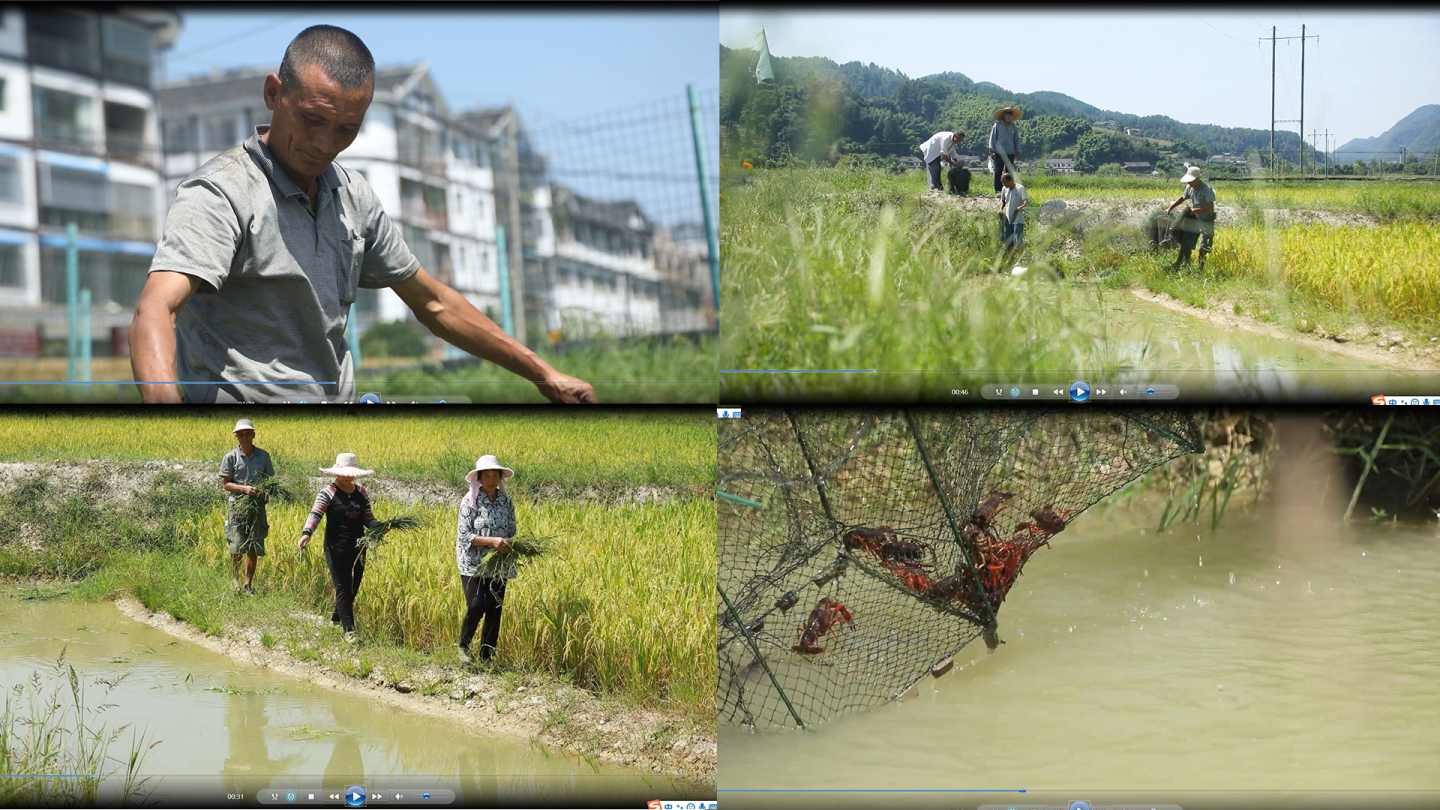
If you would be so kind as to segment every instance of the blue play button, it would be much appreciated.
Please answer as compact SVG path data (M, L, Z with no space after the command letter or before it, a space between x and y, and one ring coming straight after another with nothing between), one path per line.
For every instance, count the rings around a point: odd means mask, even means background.
M1087 402L1090 395L1090 388L1086 382L1082 381L1074 381L1070 387L1069 391L1070 397L1073 402L1080 403Z
M367 392L360 397L359 404L380 404L380 397L375 393Z
M367 795L366 790L363 786L352 786L346 789L345 798L347 806L352 807L360 807L364 806Z

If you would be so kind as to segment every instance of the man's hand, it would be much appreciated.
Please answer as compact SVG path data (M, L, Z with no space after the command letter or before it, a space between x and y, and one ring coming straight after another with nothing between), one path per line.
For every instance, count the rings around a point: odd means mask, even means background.
M144 403L178 404L182 401L179 387L174 384L177 375L175 362L176 346L174 329L177 314L199 289L201 282L199 278L181 273L160 271L149 274L138 301L129 332L132 372ZM159 382L166 384L138 384Z
M473 355L496 364L535 383L543 395L557 403L596 403L593 387L582 380L558 372L518 340L508 335L486 315L478 310L458 292L439 281L420 268L409 278L392 288L414 313L418 321L440 338Z
M259 490L255 486L246 485L243 489L244 494L250 497L255 497L259 494Z
M544 382L537 383L540 392L553 402L561 404L596 404L597 400L592 385L582 380L556 371L552 368L550 374Z

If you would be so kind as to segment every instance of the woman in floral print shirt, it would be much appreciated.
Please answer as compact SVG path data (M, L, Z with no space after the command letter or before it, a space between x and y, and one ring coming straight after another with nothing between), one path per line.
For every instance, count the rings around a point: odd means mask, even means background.
M459 642L459 653L463 661L470 662L469 646L482 620L484 624L481 634L480 659L484 661L492 660L497 645L506 581L515 575L515 565L509 561L498 569L488 569L485 575L476 574L481 562L491 554L507 554L512 550L508 539L516 534L516 521L513 505L503 487L502 480L514 476L514 471L501 465L495 455L485 455L477 460L475 469L466 476L470 491L462 498L457 524L456 557L467 608L462 624Z

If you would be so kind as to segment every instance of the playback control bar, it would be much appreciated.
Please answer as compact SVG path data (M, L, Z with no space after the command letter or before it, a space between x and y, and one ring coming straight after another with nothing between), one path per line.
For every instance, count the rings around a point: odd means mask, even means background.
M434 806L454 804L456 793L447 789L397 789L383 790L361 786L350 786L344 790L311 788L267 788L258 792L257 799L261 805L285 805L342 807L389 806Z
M1074 381L1068 384L1008 383L987 383L981 389L982 397L987 400L1033 401L1068 401L1076 403L1084 403L1093 400L1120 401L1146 401L1171 400L1179 398L1179 387L1173 384L1149 383L1133 384L1129 383L1111 384Z

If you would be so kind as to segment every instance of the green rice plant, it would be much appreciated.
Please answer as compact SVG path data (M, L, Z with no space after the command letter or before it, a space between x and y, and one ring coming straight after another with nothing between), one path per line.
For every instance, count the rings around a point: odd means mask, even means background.
M294 499L294 493L275 476L264 476L252 485L257 491L256 496L243 495L235 501L237 515L246 526L258 520L264 515L267 504L274 502L286 502Z
M408 515L403 515L392 519L378 522L375 526L369 528L356 545L362 553L367 553L384 545L390 532L402 532L414 530L420 528L421 522L418 518Z
M551 551L554 547L555 535L540 537L526 534L508 539L512 550L505 554L494 550L484 556L477 568L477 576L488 578L502 575L512 566L519 567L529 560Z

